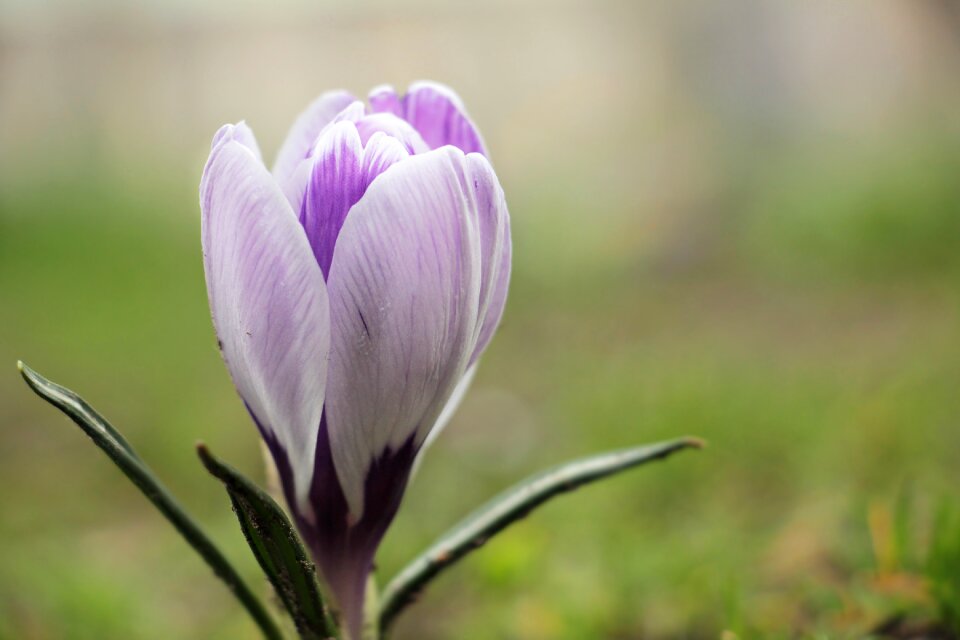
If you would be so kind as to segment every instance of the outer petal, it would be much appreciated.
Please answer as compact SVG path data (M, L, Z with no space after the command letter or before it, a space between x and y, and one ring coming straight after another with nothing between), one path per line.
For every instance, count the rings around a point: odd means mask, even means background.
M356 125L350 121L342 121L333 124L323 133L312 155L312 172L301 207L300 218L316 259L324 275L328 275L339 231L349 210L363 195L374 178L393 164L408 157L407 149L397 140L379 132L372 136L365 149Z
M488 198L481 192L492 184L465 155L451 147L411 157L381 175L351 211L340 234L329 279L333 333L331 345L331 383L326 400L333 460L352 516L359 519L363 513L365 480L373 460L398 450L411 438L417 448L436 420L466 368L478 336L481 281L480 204Z
M478 334L475 348L470 360L471 364L475 363L491 339L502 316L507 297L511 264L511 243L509 217L504 194L494 173L487 160L478 154L472 154L465 157L477 179L477 208L480 226L482 279L481 283Z
M511 248L509 218L501 188L496 184L494 189L484 190L484 194L495 196L480 207L481 217L482 278L479 332L476 345L470 359L470 365L429 433L416 457L412 474L416 474L425 452L436 439L452 418L471 384L476 371L477 361L492 338L502 316L506 302L511 268Z
M471 385L476 372L476 364L474 363L467 370L457 385L431 430L429 432L416 456L411 473L411 478L415 476L422 462L423 456L432 445L449 423L458 408Z
M235 125L223 125L216 133L211 144L211 150L215 149L222 142L226 139L232 139L237 142L248 148L262 164L262 155L258 144L252 131L243 120Z
M318 136L326 125L330 123L340 112L354 102L355 98L345 91L339 90L324 93L312 103L298 116L279 151L273 169L273 174L281 185L286 183L315 144Z
M288 481L292 483L297 508L303 508L313 471L315 449L325 390L330 338L329 305L324 281L299 222L270 173L244 144L235 127L221 131L206 165L200 188L204 263L209 301L222 354L236 386L276 457L289 466Z
M486 155L485 145L476 127L470 119L462 102L455 92L447 86L433 82L420 81L412 84L409 88L407 94L399 98L390 86L381 86L374 89L368 98L372 111L392 113L406 120L418 131L429 146L434 149L447 145L455 146L465 153L477 152Z
M467 161L477 164L477 173L492 182L486 187L479 190L478 208L480 222L482 279L477 342L470 360L470 365L428 435L416 457L412 474L416 473L425 452L447 425L459 406L471 383L476 371L477 361L491 339L502 316L507 296L511 264L511 250L509 216L502 190L488 166L485 160L477 156L468 156Z

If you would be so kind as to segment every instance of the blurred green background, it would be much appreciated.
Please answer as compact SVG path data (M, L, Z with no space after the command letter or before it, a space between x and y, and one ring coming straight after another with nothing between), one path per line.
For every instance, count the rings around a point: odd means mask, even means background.
M199 438L257 480L263 477L258 440L220 362L206 304L200 251L197 187L209 140L223 122L246 119L271 158L294 116L321 91L342 86L362 95L375 84L432 78L457 88L486 137L513 215L515 265L511 295L502 327L460 412L428 457L379 556L382 580L482 500L537 469L578 455L686 434L704 436L711 445L558 500L507 532L437 581L397 627L397 639L592 638L848 637L960 618L960 218L960 11L951 0L644 2L629 0L450 2L92 2L3 0L0 17L0 639L256 638L256 630L203 563L71 423L31 394L15 372L17 358L81 393L118 425L254 582L259 578L220 487L201 470L192 447Z

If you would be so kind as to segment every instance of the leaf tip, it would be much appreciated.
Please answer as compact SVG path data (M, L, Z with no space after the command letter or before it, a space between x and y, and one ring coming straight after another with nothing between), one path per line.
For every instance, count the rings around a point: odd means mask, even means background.
M40 375L21 360L17 360L17 369L21 376L31 389L43 395L40 391L40 385L44 380Z
M682 439L683 444L687 447L697 449L702 449L706 448L708 444L706 440L695 436L687 436Z
M229 478L229 474L225 469L223 463L218 460L203 441L198 441L196 445L197 454L206 470L214 477L223 482L227 482Z
M216 467L216 460L204 441L198 441L195 446L197 454L205 468L213 474Z

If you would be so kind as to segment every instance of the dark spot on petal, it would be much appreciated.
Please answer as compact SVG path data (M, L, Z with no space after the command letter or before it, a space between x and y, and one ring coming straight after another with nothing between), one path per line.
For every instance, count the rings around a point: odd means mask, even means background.
M358 314L363 325L364 330L368 338L370 337L370 331L368 325L362 312L358 310Z

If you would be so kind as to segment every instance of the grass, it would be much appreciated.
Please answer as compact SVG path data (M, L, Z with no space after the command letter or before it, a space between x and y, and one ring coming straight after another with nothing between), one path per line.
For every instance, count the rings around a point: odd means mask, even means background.
M956 635L960 635L960 508L954 503L947 503L942 504L935 521L925 568L930 582L930 591L935 602L940 620Z
M386 578L475 505L533 471L574 456L687 434L704 437L710 447L594 486L549 505L438 580L398 625L396 638L718 638L860 637L900 616L905 620L957 626L957 514L936 516L938 503L958 500L956 462L960 449L960 380L959 194L952 182L960 163L948 142L904 141L898 155L860 153L832 158L826 168L798 153L738 186L716 238L699 259L668 270L670 245L646 238L635 243L636 214L616 211L577 242L582 218L553 209L559 195L520 188L513 207L516 263L508 315L458 416L428 457L380 554L380 573ZM259 579L223 494L195 460L192 444L200 438L251 477L261 478L259 445L217 355L203 288L195 193L186 179L116 184L108 170L92 170L82 179L21 180L0 185L0 364L9 364L0 381L0 542L0 638L255 638L256 631L207 569L74 427L27 391L13 366L18 358L82 394L114 422L222 544L250 580Z

